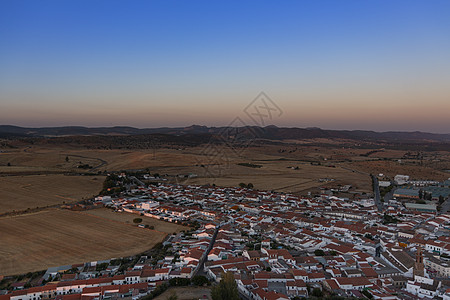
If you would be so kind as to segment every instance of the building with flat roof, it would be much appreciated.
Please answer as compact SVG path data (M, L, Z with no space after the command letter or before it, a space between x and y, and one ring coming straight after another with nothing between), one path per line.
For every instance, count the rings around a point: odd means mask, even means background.
M406 203L404 204L407 209L412 210L427 212L435 212L437 211L437 207L436 204L424 204L410 203Z
M418 189L404 188L396 188L393 193L394 197L403 198L419 199L419 191Z

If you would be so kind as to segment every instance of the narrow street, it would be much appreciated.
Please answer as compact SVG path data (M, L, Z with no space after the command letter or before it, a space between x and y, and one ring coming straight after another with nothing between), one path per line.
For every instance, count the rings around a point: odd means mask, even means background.
M193 277L197 275L201 275L206 276L206 274L204 271L204 264L207 260L208 255L210 251L211 251L216 239L218 233L220 228L220 226L219 224L216 228L211 240L211 241L207 249L204 253L199 262L199 264L195 270L192 276Z

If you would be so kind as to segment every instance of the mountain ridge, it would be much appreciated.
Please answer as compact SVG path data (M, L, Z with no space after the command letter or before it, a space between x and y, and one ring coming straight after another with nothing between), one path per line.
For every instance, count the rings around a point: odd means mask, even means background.
M0 125L0 138L48 137L72 136L123 135L162 134L181 136L182 135L208 134L215 135L231 134L239 136L240 139L258 138L272 140L288 140L321 138L336 139L363 140L409 141L450 142L450 134L431 133L418 131L390 131L380 132L368 130L337 130L323 129L315 127L302 128L296 127L279 127L272 125L264 127L253 126L235 127L211 127L200 125L194 125L182 127L139 128L128 126L96 127L74 126L44 127L23 127L11 125Z

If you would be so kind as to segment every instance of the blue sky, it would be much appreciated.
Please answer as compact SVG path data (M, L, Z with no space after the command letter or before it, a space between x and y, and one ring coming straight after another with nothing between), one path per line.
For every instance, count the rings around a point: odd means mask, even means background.
M450 1L269 1L110 1L41 1L3 0L0 5L0 123L28 126L78 125L95 126L126 125L142 127L179 126L194 124L225 125L242 113L243 108L261 91L265 91L285 112L273 122L280 126L317 127L343 129L450 131Z

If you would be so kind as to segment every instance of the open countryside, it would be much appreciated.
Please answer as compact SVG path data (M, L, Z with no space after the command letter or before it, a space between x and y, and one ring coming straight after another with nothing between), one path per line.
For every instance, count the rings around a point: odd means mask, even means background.
M102 188L105 176L68 176L60 174L48 174L50 175L8 176L0 176L1 203L0 208L0 214L15 211L21 211L35 208L80 201L84 199L90 198L97 194Z
M184 227L173 224L168 228L164 221L153 220L155 230L139 228L132 224L132 216L130 224L118 220L105 218L105 213L100 217L83 212L78 212L65 210L53 209L19 216L0 218L0 229L2 241L0 245L0 265L1 275L7 275L18 274L46 269L51 266L67 265L89 261L130 256L149 250L156 244L162 241L167 234L163 231L178 232Z

